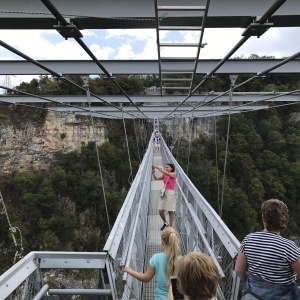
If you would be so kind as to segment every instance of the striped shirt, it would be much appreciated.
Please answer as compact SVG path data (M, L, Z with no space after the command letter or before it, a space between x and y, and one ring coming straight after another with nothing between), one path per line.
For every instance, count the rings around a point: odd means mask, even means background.
M294 242L283 237L275 233L262 231L249 234L244 238L240 247L240 251L247 257L248 269L249 274L260 276L263 279L273 283L289 284L296 280L296 272L291 268L291 263L295 262L300 255L300 250Z

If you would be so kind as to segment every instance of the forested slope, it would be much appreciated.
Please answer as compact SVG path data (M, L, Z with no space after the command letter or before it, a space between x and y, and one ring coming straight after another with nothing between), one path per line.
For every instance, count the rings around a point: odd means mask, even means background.
M0 186L12 226L20 228L23 239L24 255L33 250L40 251L102 251L105 241L105 236L110 231L106 214L105 199L107 203L110 227L112 227L129 189L132 181L138 169L140 161L148 145L150 127L146 126L148 133L144 130L142 135L136 136L132 120L125 120L126 129L128 133L130 159L129 163L128 152L125 141L125 135L122 120L108 120L106 126L110 128L108 137L109 141L98 147L104 186L105 200L95 147L95 143L83 144L79 150L64 154L58 151L54 165L45 170L34 169L23 172L14 172L8 175L1 174L0 179ZM6 254L0 256L0 273L12 265L13 258L17 249L13 243L6 217L3 213L0 217L0 243L1 253ZM19 233L16 232L17 242L20 242ZM133 170L131 175L130 162Z
M227 157L225 184L223 189L223 178L228 121L228 117L219 118L217 122L217 138L210 138L204 135L193 141L191 147L189 170L189 177L204 196L217 212L222 211L222 216L225 222L240 240L249 231L261 229L261 216L260 207L263 201L272 198L277 198L285 202L290 210L290 221L289 226L285 234L289 236L300 236L300 220L299 216L300 204L300 187L299 183L300 173L300 105L289 106L231 116L230 129ZM188 141L181 141L179 145L175 144L174 150L179 146L177 159L186 171L188 161L187 156Z

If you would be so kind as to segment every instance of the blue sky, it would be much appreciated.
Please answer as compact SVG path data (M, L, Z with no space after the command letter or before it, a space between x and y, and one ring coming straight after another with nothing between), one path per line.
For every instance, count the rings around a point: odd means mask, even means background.
M116 59L157 59L156 31L153 29L137 29L133 30L125 29L117 30L82 30L83 40L93 52L99 60ZM73 39L65 40L56 31L26 30L0 30L0 36L3 41L31 57L38 60L49 59L90 59L77 43ZM251 37L232 57L240 56L247 57L252 54L263 55L272 55L278 58L286 57L300 51L300 28L270 28L261 38ZM208 45L201 49L200 58L205 59L213 58L220 59L224 57L236 44L241 39L241 35L244 29L206 29L203 40ZM177 42L181 41L190 42L197 42L199 38L199 33L195 32L178 32L170 31L161 33L160 40L164 42ZM162 55L169 56L182 56L183 51L185 56L195 56L195 50L191 48L174 48L166 47L162 49ZM0 60L13 59L20 59L7 50L0 48ZM12 77L11 78L11 86L17 85L23 80L27 81L29 77L23 76ZM3 84L5 78L0 76L0 83Z

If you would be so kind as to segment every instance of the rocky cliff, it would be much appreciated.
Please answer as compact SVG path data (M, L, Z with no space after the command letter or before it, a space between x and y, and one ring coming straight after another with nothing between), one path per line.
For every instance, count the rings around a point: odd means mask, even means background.
M67 113L62 113L50 111L42 113L40 111L27 109L19 109L0 105L0 173L9 173L16 170L25 171L32 167L37 168L46 168L53 162L55 153L62 151L65 153L76 150L80 150L82 143L93 142L95 137L98 145L108 141L108 122L102 119L94 118L94 130L90 117L81 116L77 116ZM191 127L190 117L180 119L160 120L160 130L165 134L164 138L173 137L174 143L179 139L186 139L188 142L192 131L192 140L198 137L200 133L205 133L209 136L213 136L215 129L215 123L213 118L193 119L193 127Z
M168 120L164 120L161 126L165 131L168 135L172 136L174 140L182 139L190 140L191 137L193 140L198 137L202 132L209 136L213 136L215 133L215 123L214 118L194 118L191 123L191 118L176 118Z
M46 168L53 160L55 153L61 150L65 153L80 149L82 143L87 143L94 140L94 134L99 145L106 141L105 132L105 127L101 119L94 119L94 130L89 117L77 117L71 114L58 113L49 111L46 115L42 122L38 123L34 122L29 118L17 124L11 120L6 119L6 121L0 123L0 173L9 173L15 170L26 170L31 167L42 168Z

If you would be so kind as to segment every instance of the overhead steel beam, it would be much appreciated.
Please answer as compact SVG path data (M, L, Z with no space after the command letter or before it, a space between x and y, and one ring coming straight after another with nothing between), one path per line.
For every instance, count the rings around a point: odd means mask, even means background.
M79 30L86 29L114 29L137 28L155 28L155 10L152 0L143 1L137 0L117 0L111 1L101 0L97 1L91 0L52 0L53 5L57 8L64 17L69 18L72 23L76 25ZM261 16L274 2L273 0L234 0L215 0L211 3L206 23L206 28L246 28L257 16ZM52 29L57 22L41 2L37 0L12 0L8 1L1 1L0 22L0 29ZM299 10L299 0L289 0L276 14L269 19L270 22L279 27L293 27L300 26L300 20L297 15ZM199 23L199 16L195 16L194 12L187 12L180 18L174 12L162 18L161 26L169 26L180 25L180 19L185 24L192 26ZM199 1L195 0L186 0L184 4L191 6L199 5ZM181 0L172 0L172 5L174 6L183 4Z
M269 93L265 92L261 93L234 93L232 97L232 102L258 102L262 101L277 102L295 102L300 101L300 93L287 95L276 92ZM131 96L132 101L135 103L177 103L182 101L185 96L172 95L172 96L165 95L163 98L158 95L141 95L137 96ZM7 103L49 103L49 101L42 99L26 96L4 95L0 95L0 102ZM57 95L53 95L49 96L44 96L45 98L58 103L87 103L87 99L86 96L64 95L65 96ZM216 92L212 92L208 95L194 95L187 100L185 104L194 104L206 102L223 93ZM124 97L120 95L100 95L99 97L110 103L129 103L129 101ZM223 95L213 101L214 103L225 102L229 101L229 95ZM89 100L93 103L102 103L99 99L91 96Z
M183 117L189 118L193 117L194 118L201 118L206 117L221 116L228 115L228 110L223 111L209 112L205 111L191 112L186 113ZM147 113L148 120L149 119L165 119L167 115L167 113L163 112L153 112L155 111ZM122 119L122 115L120 113L116 112L115 113L111 113L111 115L117 119ZM80 115L91 116L88 113L74 112L76 115ZM244 112L242 111L232 111L231 114L234 114ZM145 117L141 114L136 116L138 118L142 119ZM99 118L99 115L92 113L93 118L94 117ZM175 118L176 116L177 115L172 115L169 119ZM104 116L100 118L109 118ZM124 116L124 118L129 118L126 116ZM261 108L264 109L266 108Z
M146 114L153 112L162 113L168 113L174 109L174 106L140 106L139 108ZM229 109L229 105L217 105L215 106L202 106L194 110L194 112L204 111L207 112L211 112L220 111L225 109ZM239 111L263 109L269 107L266 105L251 105L245 106L241 108L233 105L232 110L235 111ZM118 111L112 107L104 106L96 107L98 106L92 106L91 109L92 112L113 113ZM80 108L72 107L73 108L68 107L61 106L57 107L51 107L52 110L56 110L60 112L81 112ZM139 113L136 108L127 106L123 106L124 111L135 113ZM189 110L193 108L192 106L181 106L176 112L184 112Z
M102 65L114 75L148 75L159 74L158 61L154 60L102 60ZM69 75L75 74L90 75L105 75L92 60L39 60L38 62L50 69L60 74ZM281 59L230 59L216 71L216 73L225 74L255 74L270 68L282 61ZM0 63L0 75L50 75L47 71L27 61L19 60L2 60ZM201 74L206 74L212 70L221 61L217 59L199 59L196 73ZM270 72L271 73L300 73L300 59L296 59ZM186 60L180 62L170 59L164 65L170 70L182 67L186 67L190 62Z

